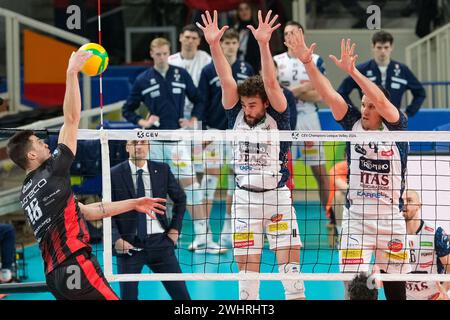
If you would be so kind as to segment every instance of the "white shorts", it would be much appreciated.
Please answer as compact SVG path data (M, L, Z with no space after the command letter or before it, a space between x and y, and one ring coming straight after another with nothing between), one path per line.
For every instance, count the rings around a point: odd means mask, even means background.
M286 186L282 188L259 193L255 192L251 192L237 188L234 194L231 214L232 216L233 239L234 255L261 254L264 243L264 235L267 236L271 250L279 248L283 248L295 246L302 246L298 229L296 214L292 202L290 190Z
M303 159L305 164L309 166L314 166L325 165L326 162L324 148L324 143L317 141L301 141L299 142L294 142L292 148L293 159L299 159L301 156ZM307 113L299 112L297 118L297 125L296 130L306 131L317 130L321 130L321 127L318 112L313 112Z
M181 141L179 142L155 141L150 141L150 159L154 161L164 162L168 164L172 172L177 180L188 178L192 179L195 175L192 158L191 145L190 141L185 142Z
M350 220L348 210L345 209L343 215L341 238L339 252L340 272L369 272L369 266L371 262L373 253L375 253L375 264L382 270L388 273L407 273L411 272L411 267L409 263L409 251L407 248L407 239L406 224L404 219L399 212L394 218L388 214L386 218L375 215L373 218L367 215L363 217L358 214L350 214Z

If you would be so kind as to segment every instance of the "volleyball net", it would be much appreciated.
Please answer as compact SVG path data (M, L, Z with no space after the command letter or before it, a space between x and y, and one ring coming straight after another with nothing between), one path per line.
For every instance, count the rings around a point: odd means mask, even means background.
M450 275L440 274L447 267L439 262L434 233L440 227L445 231L450 231L450 133L435 131L413 132L276 131L160 130L79 130L77 154L71 171L73 190L82 202L89 196L105 202L115 201L120 194L137 195L138 169L130 164L142 159L149 160L148 173L151 182L144 194L157 197L161 187L168 194L166 218L147 223L147 236L166 231L182 215L180 236L174 248L182 273L155 273L145 269L141 273L119 274L118 258L140 253L135 251L119 252L116 247L117 237L133 242L138 237L137 214L128 213L101 221L101 241L93 245L93 251L100 260L106 277L111 282L134 281L174 281L287 280L300 278L307 281L349 281L360 271L372 270L372 264L378 263L383 270L410 264L412 273L376 274L377 278L384 281L450 281ZM405 190L413 190L419 195L420 213L413 219L423 219L431 230L425 235L407 234L401 205L397 199L401 193L405 200ZM301 273L279 273L278 251L284 251L294 256L299 253ZM260 254L259 273L239 272L237 256ZM184 199L168 188L168 168L184 193ZM360 216L345 210L347 192L352 194L352 206L362 208ZM37 132L46 137L51 149L56 147L57 132L47 131ZM353 177L353 184L347 180L348 156ZM401 143L406 143L407 161L399 152ZM124 231L121 226L129 223L135 226L132 232ZM178 211L180 204L187 209L184 214ZM191 245L196 241L205 243L196 248ZM374 254L368 261L366 256L368 252ZM130 177L119 180L126 174ZM343 263L351 268L342 268Z
M363 259L366 249L383 258L385 268L413 261L411 255L428 257L427 261L421 260L421 264L432 264L432 273L438 273L439 260L435 253L434 240L418 240L421 245L433 241L433 246L412 247L412 235L402 234L397 225L404 226L403 212L399 212L398 196L407 189L416 191L421 202L420 213L415 219L423 219L433 228L450 229L450 163L449 134L445 132L346 132L254 131L178 130L174 131L120 130L105 130L99 131L81 130L78 138L101 143L102 191L103 201L118 200L113 197L131 185L124 186L121 181L111 181L112 172L125 162L142 158L137 149L144 145L145 159L168 164L172 173L186 193L187 210L183 220L180 238L175 249L183 274L144 273L138 274L118 274L111 219L103 221L104 269L107 278L112 281L160 280L279 280L299 277L298 274L278 274L277 249L298 251L296 237L301 239L302 246L300 250L301 277L310 280L350 280L357 271L366 270L374 261ZM346 213L345 207L347 190L338 190L338 178L346 183L347 156L351 157L352 175L356 175L357 184L346 186L364 213L358 216ZM259 274L238 272L234 250L241 255L261 254ZM386 279L448 280L444 274L380 275ZM402 171L406 162L398 147L400 143L407 143L407 171ZM169 204L166 214L169 226L177 211ZM348 242L353 236L363 243L354 250ZM207 242L203 247L192 250L192 243L200 239ZM346 270L339 267L344 260L359 267ZM198 210L206 214L205 223L198 225ZM380 227L386 220L394 235L389 239L389 231ZM326 201L321 200L319 188L325 188ZM367 225L367 221L372 228L354 229L357 225ZM339 256L344 237L348 237L346 246ZM379 247L378 238L385 238L384 248ZM130 170L132 180L135 184L137 173ZM153 179L158 179L157 172L148 172ZM286 158L279 157L279 151L286 151ZM280 186L279 181L284 181L289 188ZM354 152L347 153L347 144ZM127 239L136 235L124 234ZM311 157L317 151L318 157Z

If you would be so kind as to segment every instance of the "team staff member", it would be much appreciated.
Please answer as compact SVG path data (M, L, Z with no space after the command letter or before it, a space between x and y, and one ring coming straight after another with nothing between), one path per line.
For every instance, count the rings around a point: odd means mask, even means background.
M407 106L405 112L408 117L414 116L419 110L426 97L425 91L423 87L409 68L405 65L390 58L393 51L393 36L389 33L385 31L379 31L372 36L372 45L373 59L356 66L359 71L375 84L380 85L388 91L390 95L392 104L400 109L403 96L406 91L410 90L413 96L411 104ZM349 96L354 89L358 90L361 98L364 95L361 89L352 77L346 77L337 90L349 105L353 105Z
M31 131L22 131L15 134L8 142L7 151L12 161L27 172L21 191L20 200L28 221L32 227L42 253L47 284L50 291L57 299L112 300L118 299L106 280L89 244L89 234L85 220L97 220L131 210L135 210L151 214L151 210L161 214L165 208L160 202L165 202L165 199L142 198L122 201L117 203L100 203L83 205L77 201L71 188L69 171L76 154L78 125L80 120L81 102L78 78L78 73L92 53L84 51L79 51L71 55L68 66L66 80L66 89L63 107L64 123L60 130L57 149L51 154L48 146ZM69 279L73 274L73 266L77 266L81 276L80 286L76 289L67 285L73 282Z
M198 49L200 45L202 35L200 30L194 25L190 24L185 26L182 30L179 36L179 41L181 45L181 51L169 56L168 63L171 65L184 68L188 72L192 79L195 86L198 87L201 73L203 68L211 62L211 57L207 52ZM184 111L184 119L190 119L193 106L192 102L187 99Z
M149 142L145 140L127 142L126 149L129 155L129 159L111 168L111 178L112 200L120 200L146 196L164 198L169 195L174 204L172 218L170 222L164 214L155 219L150 219L136 212L132 212L112 218L112 240L118 253L117 260L118 273L123 274L129 273L134 274L141 273L145 264L155 273L182 273L175 252L175 246L181 231L183 218L186 208L186 196L176 180L167 164L148 160ZM163 284L173 300L189 300L190 296L184 281L163 281ZM138 300L138 282L120 282L121 298L125 300ZM136 247L141 249L133 251Z

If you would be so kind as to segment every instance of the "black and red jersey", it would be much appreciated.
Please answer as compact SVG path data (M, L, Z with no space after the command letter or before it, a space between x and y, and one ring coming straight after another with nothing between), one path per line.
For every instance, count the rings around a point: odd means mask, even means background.
M41 250L45 265L45 274L49 273L74 253L83 248L91 249L89 245L89 235L86 222L80 210L76 199L71 188L70 177L70 168L75 156L65 144L59 144L50 158L38 168L27 175L22 188L20 197L21 205L32 228Z

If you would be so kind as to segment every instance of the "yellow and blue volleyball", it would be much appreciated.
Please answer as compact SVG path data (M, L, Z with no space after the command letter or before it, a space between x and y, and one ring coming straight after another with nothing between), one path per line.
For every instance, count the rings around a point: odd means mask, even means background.
M92 56L87 60L83 67L81 71L85 74L89 76L95 76L100 74L105 71L108 65L109 60L108 55L105 49L101 45L94 43L87 43L79 48L79 50L83 50L87 51L92 52Z

